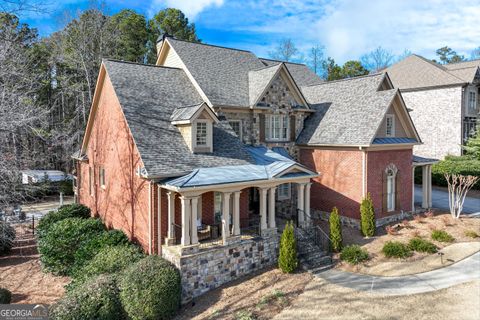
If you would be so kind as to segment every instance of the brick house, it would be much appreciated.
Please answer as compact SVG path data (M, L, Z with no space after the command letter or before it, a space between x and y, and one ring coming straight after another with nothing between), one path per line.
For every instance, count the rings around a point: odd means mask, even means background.
M422 156L441 159L450 154L458 156L462 154L462 145L475 133L475 129L480 110L480 99L479 95L480 83L480 60L440 65L417 55L412 55L386 69L395 88L399 88L424 145L414 146L415 153Z
M278 254L279 231L287 220L295 220L300 228L311 226L311 220L323 216L335 206L339 207L345 222L358 225L360 200L370 191L378 218L399 218L412 209L412 167L418 165L427 168L432 161L412 156L412 147L421 143L406 109L400 91L393 89L387 73L336 82L324 83L304 65L258 58L252 52L177 40L166 35L158 44L158 60L156 65L145 65L111 60L103 60L81 150L74 155L76 163L76 200L86 205L110 227L123 230L149 254L160 254L178 266L182 274L183 300L188 300L222 284L275 262ZM428 183L424 193L428 201Z

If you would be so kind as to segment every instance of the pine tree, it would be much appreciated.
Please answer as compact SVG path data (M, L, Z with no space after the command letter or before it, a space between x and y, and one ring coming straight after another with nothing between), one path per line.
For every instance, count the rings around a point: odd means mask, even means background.
M278 262L279 268L285 273L293 273L296 269L298 265L296 244L293 222L289 222L291 223L287 223L281 237L280 244L280 252Z
M360 207L361 223L361 231L364 236L369 237L374 236L376 227L375 226L375 214L373 204L371 198L370 193L368 193L366 198L363 199Z
M466 152L466 155L473 158L480 160L480 124L478 124L476 128L476 132L474 136L468 139L466 146L463 147Z
M334 252L340 252L343 246L343 241L342 234L340 217L338 211L339 210L335 207L334 207L331 213L329 218L330 234L331 247Z

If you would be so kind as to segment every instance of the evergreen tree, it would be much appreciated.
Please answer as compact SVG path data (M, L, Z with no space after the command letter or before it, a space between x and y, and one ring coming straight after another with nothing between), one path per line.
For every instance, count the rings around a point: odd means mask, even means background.
M340 252L343 246L343 241L342 234L340 217L338 211L339 210L335 207L334 207L330 215L329 219L330 235L331 247L334 252Z
M278 261L279 267L284 273L293 273L296 269L298 265L296 244L293 222L289 222L291 223L287 223L281 237L280 244L280 252Z
M375 214L372 200L371 199L370 193L368 193L366 198L363 199L360 207L361 223L361 231L364 236L369 237L374 236L376 227L375 224Z
M469 157L480 160L480 124L478 124L476 128L476 132L474 136L468 139L466 146L463 146L464 150L466 151L466 155Z

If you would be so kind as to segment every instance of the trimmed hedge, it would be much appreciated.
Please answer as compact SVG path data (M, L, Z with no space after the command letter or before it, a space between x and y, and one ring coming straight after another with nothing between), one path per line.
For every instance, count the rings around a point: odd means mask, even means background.
M103 248L110 246L123 245L129 245L129 239L122 230L109 230L96 235L82 243L77 250L74 255L74 264L72 268L73 272L80 269L90 260Z
M44 236L48 231L51 226L57 222L69 218L89 218L91 213L89 208L83 205L79 204L63 205L57 211L51 211L44 216L39 222L37 226L37 233L40 238Z
M114 278L107 275L100 275L69 293L62 299L52 306L49 313L50 319L67 320L109 320L126 319L119 297L119 291Z
M6 253L6 252L10 251L13 246L16 235L15 229L8 223L4 222L5 221L0 221L0 254Z
M367 251L359 246L360 245L351 245L344 247L341 252L340 257L341 260L349 262L351 264L357 264L364 261L369 259L369 256Z
M10 291L9 290L4 288L0 288L0 304L10 304L11 302L12 295Z
M40 254L40 259L45 269L55 274L64 275L68 275L75 261L75 254L78 248L82 246L84 242L88 241L92 238L104 232L105 228L101 221L98 219L68 218L55 223L48 228L48 232L39 239L38 246Z
M113 274L121 271L145 257L145 256L140 250L140 249L133 245L126 246L120 245L122 246L110 246L102 248L91 260L87 262L83 268L75 270L72 275L73 279L71 283L67 286L67 290L71 290L86 282L91 278L103 274Z
M422 239L418 237L415 237L410 240L408 245L411 250L419 252L432 253L436 253L438 249L432 242Z
M431 238L434 240L441 242L454 242L455 240L455 238L445 231L441 230L433 230L431 234Z
M294 230L293 222L287 222L282 234L280 241L280 245L278 263L279 268L285 273L293 273L297 269L298 265L297 252L295 235Z
M405 244L400 242L394 241L389 241L384 244L382 251L387 258L405 258L410 256L413 254L409 247Z
M174 265L159 256L148 256L130 267L124 271L119 281L120 297L121 302L128 317L134 320L169 319L174 316L180 305L181 291L180 273Z

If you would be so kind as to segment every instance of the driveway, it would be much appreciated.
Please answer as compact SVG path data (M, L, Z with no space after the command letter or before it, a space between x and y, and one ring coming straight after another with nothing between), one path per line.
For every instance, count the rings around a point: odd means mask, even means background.
M433 187L432 192L432 207L436 208L449 211L449 207L448 192L446 189ZM463 211L464 214L475 214L480 215L480 198L470 197L466 196L464 204ZM422 187L418 185L415 185L415 204L420 206L422 202Z

